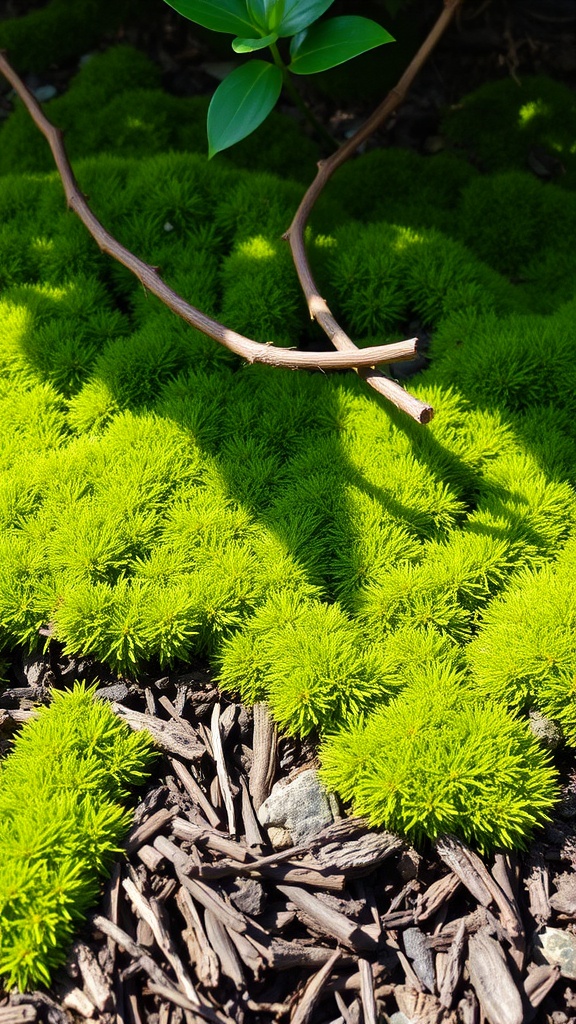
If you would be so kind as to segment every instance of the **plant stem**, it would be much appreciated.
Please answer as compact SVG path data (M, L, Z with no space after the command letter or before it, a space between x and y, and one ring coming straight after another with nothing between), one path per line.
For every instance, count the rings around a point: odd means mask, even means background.
M302 112L314 129L332 151L338 150L338 143L330 133L315 116L309 107L303 100L293 83L288 69L280 55L277 45L274 42L269 48L271 52L275 63L280 69L282 73L284 85L287 91L298 108Z

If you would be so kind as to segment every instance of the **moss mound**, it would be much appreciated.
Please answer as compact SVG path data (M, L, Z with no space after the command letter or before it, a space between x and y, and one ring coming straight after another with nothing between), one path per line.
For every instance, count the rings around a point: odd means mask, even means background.
M332 181L308 229L311 251L321 286L360 344L402 336L416 318L432 333L432 362L411 389L436 407L436 419L424 430L379 401L352 375L303 374L242 365L226 351L177 320L122 269L105 259L65 205L57 175L33 167L30 130L18 110L0 133L3 177L0 192L0 413L6 426L0 442L0 621L4 647L38 644L38 628L49 620L67 651L92 653L123 673L148 661L168 667L203 652L217 665L223 687L249 701L266 699L281 727L296 734L321 733L327 780L371 820L422 838L449 828L483 847L521 845L553 804L557 775L519 715L534 706L561 719L569 743L576 733L576 706L570 690L574 651L559 624L565 605L547 608L548 579L567 580L575 527L572 333L575 307L572 258L558 232L559 217L574 218L573 195L514 167L482 175L457 154L427 159L408 152L374 152L351 163ZM207 164L189 104L143 88L112 95L105 71L143 60L126 50L93 59L49 113L67 120L79 180L101 221L189 300L261 340L296 346L311 336L309 321L281 235L304 186L275 176L281 152L290 158L292 126L281 117L267 129L278 141L245 157L250 172L222 157ZM523 658L528 637L557 667L541 692L541 662ZM530 607L514 662L515 601ZM92 81L99 83L102 115L89 108ZM299 176L313 175L298 146Z
M95 700L93 692L77 685L72 692L54 693L52 704L24 726L14 744L13 750L0 766L0 848L2 871L0 878L0 974L5 975L6 989L16 985L21 989L40 984L49 984L52 970L63 963L74 931L98 896L100 879L110 866L129 827L132 815L125 805L130 787L143 782L149 773L147 766L154 756L150 739L145 733L133 733L104 702Z
M573 92L565 86L543 76L526 76L519 82L511 77L499 82L488 83L468 96L445 116L443 126L444 133L457 149L465 151L485 171L524 170L531 165L544 173L548 171L558 184L573 189L576 185L576 98Z

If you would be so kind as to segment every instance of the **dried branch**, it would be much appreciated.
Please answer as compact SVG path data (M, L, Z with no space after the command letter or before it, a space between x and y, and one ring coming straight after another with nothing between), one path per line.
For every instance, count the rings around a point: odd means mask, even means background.
M311 317L317 321L337 349L344 351L358 350L353 342L338 324L325 301L320 295L308 262L304 240L304 231L311 211L322 190L332 175L393 112L403 102L414 79L450 23L463 0L444 0L444 7L434 26L397 84L359 130L330 157L319 163L316 178L306 192L284 237L289 241L295 266L308 306ZM373 368L362 368L358 362L358 371L368 384L403 411L421 423L429 422L433 416L433 409L410 395L402 387Z
M209 317L188 303L162 280L156 268L142 261L115 239L96 218L79 188L65 150L62 132L46 118L40 106L8 61L4 50L0 52L0 71L11 85L26 107L34 122L48 142L63 184L68 207L76 213L103 252L111 256L133 273L144 287L187 323L215 340L251 363L257 362L272 366L299 369L341 370L359 366L372 366L378 363L389 363L414 358L418 347L416 338L388 345L376 346L353 352L308 352L274 347L271 343L262 344L247 338Z

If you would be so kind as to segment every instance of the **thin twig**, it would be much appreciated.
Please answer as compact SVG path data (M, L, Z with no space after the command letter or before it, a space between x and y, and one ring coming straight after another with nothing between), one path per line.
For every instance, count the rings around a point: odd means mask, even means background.
M414 79L453 18L463 0L444 0L444 7L431 31L397 84L357 132L327 159L319 163L316 177L306 192L284 237L289 241L296 270L307 302L311 317L317 321L337 349L344 351L357 350L354 343L338 324L325 301L320 295L308 262L304 240L304 232L311 211L318 197L331 176L390 115L403 101ZM373 368L364 368L358 363L358 371L369 385L413 418L422 423L429 422L433 415L433 409L412 396L396 383Z
M76 213L103 252L111 256L133 273L148 291L156 296L171 310L192 326L251 363L257 362L272 366L299 369L343 370L358 366L372 366L378 363L391 363L414 358L417 350L417 338L411 339L392 344L371 347L352 354L345 352L310 352L279 348L270 343L259 343L236 332L209 317L188 303L162 280L156 268L141 260L116 240L97 219L79 188L65 150L62 132L46 118L40 106L8 61L4 50L0 52L0 71L12 86L26 107L33 120L49 144L64 187L68 207Z
M218 778L224 801L229 832L233 837L236 833L236 829L234 805L229 776L224 756L222 740L220 729L220 706L217 702L212 709L211 724L212 743Z

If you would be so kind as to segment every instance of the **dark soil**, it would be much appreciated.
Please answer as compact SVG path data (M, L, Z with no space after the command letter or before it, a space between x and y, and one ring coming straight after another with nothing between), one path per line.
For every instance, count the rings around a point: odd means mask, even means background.
M88 1018L112 1024L177 1024L202 1020L302 1024L460 1021L471 1024L485 1017L494 1024L527 1021L561 1024L576 1019L576 976L542 963L533 941L545 925L576 936L576 792L572 761L566 761L564 797L555 819L524 855L498 854L482 861L453 841L417 852L391 837L344 818L316 836L307 849L275 850L254 814L264 785L315 765L313 744L282 739L267 752L254 745L253 712L220 697L204 663L185 666L166 677L153 672L134 681L117 680L89 659L68 659L52 643L45 657L14 656L0 692L0 757L10 749L12 736L39 702L48 702L51 687L68 687L77 679L99 682L101 696L114 701L128 720L132 711L174 723L161 760L139 803L125 858L119 861L107 891L50 991L0 998L0 1024L42 1020L57 1024ZM405 105L376 138L373 144L411 146L425 153L441 149L440 116L445 107L488 80L543 72L576 88L576 6L573 0L469 0L415 85ZM123 40L141 48L161 65L165 89L181 96L211 92L227 56L161 3L154 18L129 24L100 42L102 49ZM304 86L316 113L341 140L369 113L378 98L341 96L328 78L320 90ZM415 39L423 39L440 5L430 2L409 5L407 12ZM78 68L76 63L27 78L30 88L52 85L60 94ZM401 16L395 28L379 0L357 6L390 27L400 40ZM34 4L0 0L0 18L23 13ZM227 779L233 793L236 830L232 830L222 798ZM222 736L224 759L217 765L214 754L214 728ZM12 107L6 89L0 85L0 117ZM521 1016L513 1017L513 1002L520 1000Z

